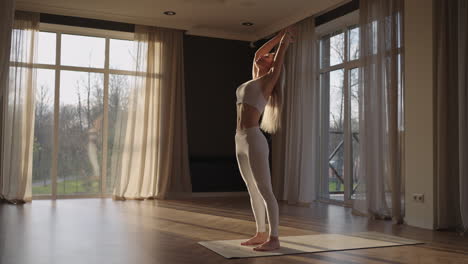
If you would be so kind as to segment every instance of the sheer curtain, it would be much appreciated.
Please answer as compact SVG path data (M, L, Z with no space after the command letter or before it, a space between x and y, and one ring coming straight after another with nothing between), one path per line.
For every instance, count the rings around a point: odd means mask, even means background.
M272 137L272 182L274 193L278 200L284 200L291 204L307 205L316 199L319 173L319 93L315 80L316 74L315 62L316 58L316 43L314 18L310 17L297 23L297 41L289 46L285 59L286 79L283 97L282 126L279 132Z
M436 229L454 229L461 232L468 232L468 127L467 123L468 113L468 84L467 80L468 72L467 62L468 58L468 45L467 41L468 27L468 10L467 1L448 1L436 0L436 7L436 58L437 79L436 98L437 102L436 109L436 133L437 141L436 148L437 166L436 187Z
M37 54L37 48L39 17L38 13L16 12L14 18L14 23L11 38L11 53L10 60L15 64L9 68L9 83L3 94L2 109L3 107L2 142L2 165L0 187L0 194L1 198L14 203L28 202L32 200L32 189L31 185L32 177L32 151L34 140L34 112L36 77L36 70L31 66L35 61Z
M14 20L15 0L6 0L4 1L0 1L0 47L3 47L0 51L0 151L3 151L3 100L4 100L3 96L7 91L9 83L10 54L11 46L11 38ZM2 164L3 160L0 157L0 198L3 189Z
M361 37L360 48L362 65L359 101L360 135L360 165L358 171L358 184L353 203L353 213L381 219L393 218L396 223L402 223L404 211L404 183L402 173L401 158L403 121L402 102L403 79L401 75L403 71L402 64L403 10L404 0L360 0L360 21Z
M120 129L117 129L112 158L112 174L116 179L113 195L115 199L137 199L154 198L161 199L191 196L191 183L188 164L188 151L186 129L184 81L183 66L183 35L182 31L157 28L137 25L135 29L135 52L136 68L132 82L128 108L120 110L117 117Z
M4 0L0 2L0 47L3 47L0 51L0 99L2 97L7 88L9 77L10 54L11 44L11 37L13 25L14 18L15 2L14 0Z

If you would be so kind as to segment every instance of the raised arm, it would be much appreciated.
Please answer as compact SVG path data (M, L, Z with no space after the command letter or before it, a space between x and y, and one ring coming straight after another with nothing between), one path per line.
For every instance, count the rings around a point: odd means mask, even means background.
M268 74L269 83L268 88L271 91L278 80L279 77L281 73L283 62L284 64L284 59L286 51L290 43L294 41L295 28L293 27L288 27L285 32L280 41L277 51L276 50L274 61L269 73Z
M281 29L277 35L268 41L257 50L254 57L252 65L253 65L252 70L252 78L256 78L258 75L259 70L257 64L256 66L256 62L259 58L268 53L279 43L283 35L284 35L285 29Z
M256 51L254 60L256 60L260 57L271 51L280 41L283 35L284 35L285 29L282 29L277 35L268 41L263 45Z

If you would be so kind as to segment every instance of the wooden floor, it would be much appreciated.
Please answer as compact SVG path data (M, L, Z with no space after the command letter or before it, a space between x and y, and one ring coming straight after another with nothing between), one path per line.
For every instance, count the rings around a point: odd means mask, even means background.
M391 221L371 221L366 218L352 215L349 208L315 202L310 208L288 205L280 202L280 236L287 236L326 233L344 233L363 231L375 231L423 241L427 243L423 245L379 248L331 252L314 253L241 259L226 259L196 243L199 241L248 238L255 232L255 226L248 196L230 198L195 198L191 200L177 200L114 201L110 199L67 199L54 201L46 200L36 200L22 206L0 204L0 264L98 263L165 264L191 263L216 264L231 263L269 263L288 264L311 263L335 263L346 264L379 263L391 264L404 263L438 264L459 263L468 263L468 238L459 236L451 232L438 232L401 225L392 225Z

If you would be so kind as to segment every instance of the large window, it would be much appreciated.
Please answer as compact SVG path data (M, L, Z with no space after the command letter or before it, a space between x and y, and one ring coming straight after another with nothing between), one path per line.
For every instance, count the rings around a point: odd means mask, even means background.
M356 190L359 184L364 184L359 174L360 156L360 115L363 104L360 100L360 92L381 88L370 79L381 73L376 72L377 62L383 58L388 59L393 51L389 50L390 45L377 38L379 30L382 30L382 25L372 21L369 34L373 37L365 43L371 45L371 52L366 53L365 63L361 60L360 41L360 29L358 25L359 9L318 27L317 26L319 55L318 65L320 70L321 114L321 148L320 199L351 205L353 200L357 198ZM398 124L399 138L403 130L403 95L401 59L402 48L401 32L397 32L396 66L398 97ZM362 82L364 66L367 71L365 76L370 76L367 85Z
M357 11L348 15L343 19L338 19L318 29L319 37L319 58L321 102L321 136L322 140L321 153L322 158L321 169L321 188L320 193L321 199L343 202L349 202L354 189L357 183L357 170L359 162L359 98L358 94L359 80L359 29L356 25L357 21Z
M114 180L110 175L110 161L117 120L116 114L120 111L125 111L129 92L129 84L134 62L132 54L133 48L133 34L46 24L42 24L39 36L37 67L37 77L33 160L33 177L32 188L34 197L54 197L79 196L94 197L105 196L112 192Z

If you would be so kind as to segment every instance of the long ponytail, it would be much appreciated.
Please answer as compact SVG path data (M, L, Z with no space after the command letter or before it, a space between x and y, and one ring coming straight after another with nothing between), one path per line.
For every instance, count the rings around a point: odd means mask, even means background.
M281 127L281 115L283 104L283 91L285 83L285 67L283 63L281 71L280 77L275 85L266 105L262 118L260 125L260 128L264 131L271 134L275 134Z

